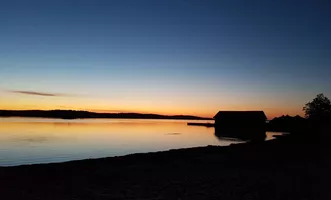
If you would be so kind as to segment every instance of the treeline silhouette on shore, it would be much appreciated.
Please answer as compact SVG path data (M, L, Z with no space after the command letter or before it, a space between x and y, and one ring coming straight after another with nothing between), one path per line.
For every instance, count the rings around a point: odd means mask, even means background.
M292 117L287 115L285 116L277 117L269 121L267 125L267 130L274 131L284 131L289 132L293 134L306 134L310 136L315 138L319 138L330 139L331 121L331 102L329 98L325 96L321 93L316 96L312 101L308 102L304 105L303 110L305 114L305 118L298 116L299 115Z
M266 127L268 131L274 131L291 132L300 130L304 130L304 128L308 126L309 122L309 120L298 115L294 116L285 115L278 117L276 117L274 118L267 123Z
M86 111L66 110L0 110L0 117L30 117L53 118L68 119L91 118L115 118L138 119L176 119L181 120L179 119L190 120L208 120L211 118L205 118L196 116L186 115L165 115L153 114L131 113L98 113Z

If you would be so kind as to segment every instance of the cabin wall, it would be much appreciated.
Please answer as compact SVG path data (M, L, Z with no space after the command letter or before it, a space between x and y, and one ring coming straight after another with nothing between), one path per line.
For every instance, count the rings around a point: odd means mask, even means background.
M258 129L265 128L266 126L265 120L248 119L246 120L237 120L219 119L215 119L215 126L219 127L230 128L254 128Z

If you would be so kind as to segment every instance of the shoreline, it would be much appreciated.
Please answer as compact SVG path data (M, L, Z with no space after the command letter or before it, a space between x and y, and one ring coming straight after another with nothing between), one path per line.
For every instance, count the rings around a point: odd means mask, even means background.
M164 154L186 152L191 153L198 152L205 149L217 149L221 151L224 148L232 148L237 145L242 145L250 143L250 141L244 141L238 140L242 142L238 143L232 143L228 145L224 146L218 145L211 145L192 147L177 148L165 150L159 150L147 152L135 152L122 155L109 156L94 158L85 158L81 159L64 161L54 162L36 163L26 164L22 164L6 166L1 166L0 164L0 171L2 167L3 168L7 168L22 167L39 165L43 165L64 164L68 163L85 162L103 160L105 159L110 160L116 158L128 157L141 156L143 157L148 155L155 154L159 155ZM282 133L285 135L275 135L274 134L273 139L263 141L263 143L275 140L278 138L281 138L288 135L290 135Z
M0 116L0 120L2 118L27 118L52 119L56 119L69 120L88 119L130 119L130 120L134 119L138 120L142 119L147 120L183 120L202 121L211 121L215 119L205 118L167 118L145 118L143 117L139 118L131 117L133 118L127 117L89 117L75 118L71 118L53 117L49 117L31 116Z
M330 170L331 162L327 156L326 145L315 148L320 145L318 141L303 139L293 136L284 136L276 139L263 142L234 144L229 146L209 146L145 153L139 153L122 156L93 159L89 159L59 163L25 165L8 167L0 167L0 188L1 196L5 199L122 199L328 199L331 195L327 188L328 184L321 184L329 180L331 176ZM308 143L311 148L307 148Z

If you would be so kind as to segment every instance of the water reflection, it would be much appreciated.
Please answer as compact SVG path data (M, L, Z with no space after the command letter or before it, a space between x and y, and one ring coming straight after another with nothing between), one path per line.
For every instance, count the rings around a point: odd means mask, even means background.
M267 138L266 131L263 129L258 128L254 129L250 128L251 129L234 128L228 129L230 128L225 128L215 127L215 136L221 141L227 140L234 141L263 141Z
M79 120L43 119L31 118L27 119L23 118L0 118L0 166L17 165L22 164L39 163L56 162L80 159L123 155L132 153L156 151L181 148L212 145L230 145L229 141L219 142L213 135L213 130L202 127L193 127L187 126L187 121L181 120L137 120L115 119L89 119Z
M180 133L168 133L165 135L178 135L182 133Z
M41 143L50 142L55 139L54 138L42 136L25 136L27 137L23 137L13 138L14 143L15 142L19 142L34 143Z
M134 153L157 151L182 148L212 145L217 145L224 146L241 141L234 139L233 134L230 136L225 131L215 132L215 128L211 128L192 126L187 126L187 122L195 122L197 121L177 120L138 120L116 119L95 119L73 120L26 118L0 118L0 166L5 166L38 163L58 162L81 159L124 155Z

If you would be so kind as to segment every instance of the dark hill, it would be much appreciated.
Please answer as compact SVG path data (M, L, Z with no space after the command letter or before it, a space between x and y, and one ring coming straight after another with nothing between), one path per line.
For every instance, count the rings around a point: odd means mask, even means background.
M206 118L194 116L186 115L170 115L172 116L166 115L151 114L131 113L98 113L86 111L64 110L51 110L47 111L41 110L0 110L0 117L31 117L54 118L68 119L87 118L115 118L138 119L170 119L201 120L211 119L210 118Z

